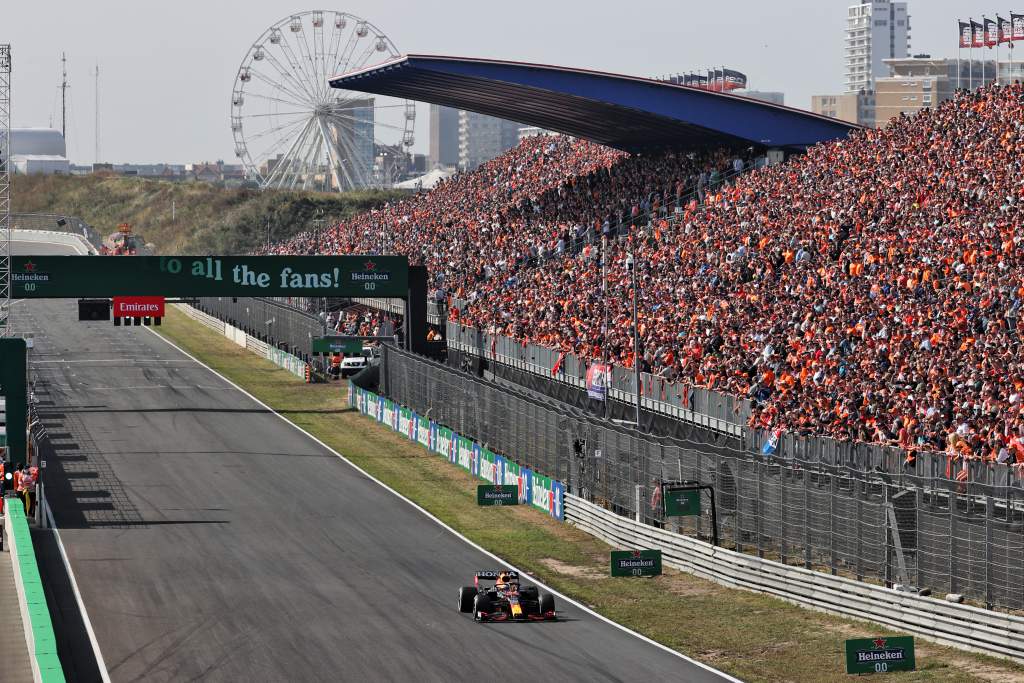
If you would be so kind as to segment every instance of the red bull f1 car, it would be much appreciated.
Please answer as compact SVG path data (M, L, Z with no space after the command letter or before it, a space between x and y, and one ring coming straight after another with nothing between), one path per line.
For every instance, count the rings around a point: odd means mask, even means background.
M517 571L477 571L474 577L474 586L463 586L459 592L459 608L461 613L471 613L477 622L499 621L543 621L556 619L554 596L548 593L541 593L536 586L521 586Z

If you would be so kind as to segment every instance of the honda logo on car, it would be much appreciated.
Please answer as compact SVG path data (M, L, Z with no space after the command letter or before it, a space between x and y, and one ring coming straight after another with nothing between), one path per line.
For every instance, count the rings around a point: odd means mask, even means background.
M161 296L115 296L113 300L113 317L165 317L165 298Z

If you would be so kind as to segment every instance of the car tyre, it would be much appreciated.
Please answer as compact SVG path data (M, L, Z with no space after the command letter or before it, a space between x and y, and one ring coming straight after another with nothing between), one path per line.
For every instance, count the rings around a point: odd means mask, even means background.
M459 590L459 609L460 613L470 613L474 611L474 598L476 597L478 590L474 587L461 587Z
M473 599L473 606L472 608L474 620L481 622L483 621L479 614L482 612L490 613L492 610L492 604L490 599L484 595L478 593Z
M541 614L543 615L549 612L555 612L555 605L554 596L549 593L543 593L540 597L539 605Z

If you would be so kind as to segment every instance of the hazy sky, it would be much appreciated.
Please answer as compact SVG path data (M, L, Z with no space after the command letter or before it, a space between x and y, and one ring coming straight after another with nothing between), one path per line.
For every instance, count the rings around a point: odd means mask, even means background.
M67 51L72 110L68 127L69 156L78 164L94 161L94 66L100 67L100 156L104 162L184 162L234 158L229 119L230 92L240 61L253 41L271 24L293 12L314 9L349 12L373 22L391 38L400 52L430 53L540 62L648 76L726 64L749 74L751 88L785 91L787 105L809 108L811 94L841 92L844 18L851 0L781 0L771 3L750 0L684 1L521 0L500 3L477 0L430 2L352 0L334 5L263 0L79 1L4 0L0 16L0 42L11 42L14 59L13 124L17 127L59 125L60 52ZM967 14L1007 12L1009 8L943 0L910 0L913 52L927 52L936 57L956 55L956 19ZM417 151L426 151L428 106L417 107Z

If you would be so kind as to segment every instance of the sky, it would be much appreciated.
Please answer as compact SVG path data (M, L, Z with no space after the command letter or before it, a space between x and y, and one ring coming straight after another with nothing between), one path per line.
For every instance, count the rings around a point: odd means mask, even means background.
M554 64L642 76L657 76L722 65L748 73L751 89L784 91L787 105L809 109L811 95L842 92L845 10L852 0L720 0L700 3L683 0L632 0L626 3L601 0L524 0L496 3L485 0L446 0L442 2L353 0L334 6L263 0L86 1L6 0L0 10L0 42L11 42L13 58L12 126L19 127L60 127L60 54L67 52L70 101L67 153L74 163L95 162L95 67L99 65L99 160L120 163L188 163L219 159L234 162L234 147L230 125L230 96L240 62L253 42L267 27L293 12L315 9L346 12L370 20L392 40L399 52L482 57ZM1009 8L943 0L909 0L913 52L955 58L957 18L1008 12ZM427 152L429 105L417 105L415 152Z

